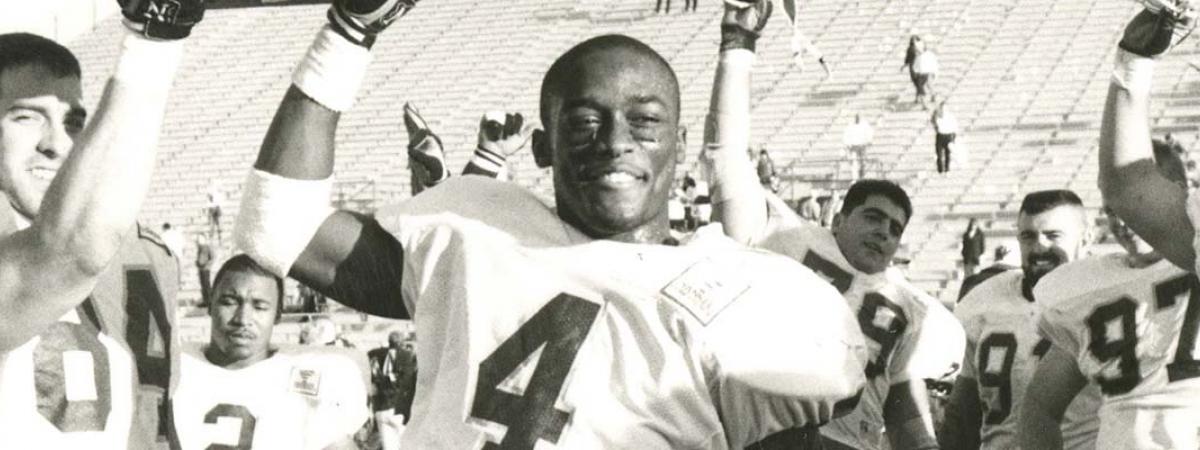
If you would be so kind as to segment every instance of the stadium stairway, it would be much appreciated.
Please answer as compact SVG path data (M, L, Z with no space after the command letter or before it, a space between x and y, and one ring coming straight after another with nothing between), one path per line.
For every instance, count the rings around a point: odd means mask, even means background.
M958 237L969 218L981 218L992 245L1012 241L1016 210L1023 193L1042 188L1075 188L1090 207L1100 206L1096 181L1096 146L1112 51L1125 20L1136 10L1134 2L1111 0L859 0L805 1L800 26L833 66L835 76L825 79L813 57L798 65L790 50L791 31L780 14L768 27L761 42L753 89L753 142L769 149L785 178L794 182L783 194L801 196L813 188L845 188L851 178L841 145L841 131L859 113L876 127L868 176L893 179L908 189L917 208L904 240L912 260L908 272L917 284L945 300L955 297L959 278ZM644 40L671 61L681 81L683 122L692 133L685 170L694 173L717 54L721 2L704 2L695 13L654 14L650 1L522 0L500 3L477 0L441 0L422 4L381 37L356 107L343 116L337 137L337 200L363 211L408 196L408 175L401 105L414 103L447 145L451 167L463 167L474 148L479 117L487 110L510 110L536 116L540 79L554 58L581 39L605 33L624 33ZM189 235L205 230L205 192L214 184L224 193L222 229L231 230L244 177L294 67L324 15L323 4L212 10L196 30L169 105L152 192L141 219L154 226L169 221ZM933 134L928 112L912 104L913 87L901 67L909 35L920 32L938 54L942 69L934 87L958 117L962 130L951 173L934 174ZM1197 53L1194 38L1160 64L1154 109L1156 133L1171 132L1185 144L1193 144L1200 115L1200 89L1187 61ZM69 45L83 62L86 99L94 106L116 57L120 23L112 17ZM552 202L550 172L537 168L525 150L511 159L514 180ZM191 245L180 258L185 272L182 299L199 298ZM227 238L221 253L232 253Z

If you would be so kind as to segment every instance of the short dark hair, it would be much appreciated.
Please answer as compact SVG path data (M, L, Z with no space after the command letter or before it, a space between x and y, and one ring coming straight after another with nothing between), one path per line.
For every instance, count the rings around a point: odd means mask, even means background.
M911 221L913 209L910 198L904 189L895 183L887 180L877 179L863 179L853 184L848 190L844 198L840 212L844 216L851 214L854 209L864 204L871 195L881 195L901 208L906 215L905 226Z
M237 254L225 262L216 273L212 283L214 289L227 274L235 272L246 272L267 277L273 280L277 288L278 297L276 317L280 316L283 307L284 289L282 278L270 272L257 263L249 256L245 254Z
M1082 208L1083 206L1082 200L1073 191L1065 189L1054 189L1032 192L1025 196L1020 207L1019 213L1029 215L1035 215L1052 209L1064 205Z
M611 34L591 38L571 48L557 59L547 71L543 79L540 94L540 115L543 123L549 123L550 101L553 96L561 91L563 82L576 74L578 63L585 56L601 51L617 49L629 50L635 53L647 56L660 65L669 73L674 97L676 102L674 114L679 116L682 99L677 75L668 61L660 54L648 45L641 41L625 35Z
M68 76L81 77L81 68L78 60L69 49L54 41L37 35L26 33L7 33L0 35L0 75L11 69L27 65L38 65L48 70L59 78Z
M1160 173L1169 180L1173 182L1186 185L1187 181L1186 169L1181 157L1186 151L1182 145L1172 139L1171 140L1169 134L1166 140L1154 139L1152 143L1155 161Z

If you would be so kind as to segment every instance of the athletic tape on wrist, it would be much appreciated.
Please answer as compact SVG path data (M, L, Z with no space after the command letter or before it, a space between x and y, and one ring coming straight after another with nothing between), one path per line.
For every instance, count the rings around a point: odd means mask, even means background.
M347 110L352 106L372 57L370 51L363 47L355 44L338 34L328 25L324 25L317 34L307 52L295 70L292 78L293 84L309 97L328 108L340 112Z
M127 28L121 43L120 55L113 73L113 78L141 90L168 90L172 84L174 76L183 56L183 40L156 40L145 37Z
M727 70L751 71L756 60L756 53L748 49L740 48L721 50L719 57L719 63L727 67Z
M282 277L286 277L291 267L327 218L336 210L329 205L332 191L332 177L321 180L302 180L288 178L258 170L252 170L244 185L243 197L235 229L235 238L239 247L265 268Z
M1114 63L1112 75L1112 81L1127 91L1148 93L1151 88L1155 61L1150 58L1134 54L1123 49L1118 48Z

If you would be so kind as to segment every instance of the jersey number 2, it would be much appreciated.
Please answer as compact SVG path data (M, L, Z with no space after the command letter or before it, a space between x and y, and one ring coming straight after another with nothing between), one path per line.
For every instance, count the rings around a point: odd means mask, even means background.
M532 450L539 439L556 443L570 416L569 412L557 410L555 403L577 354L600 309L600 305L566 294L559 294L536 313L479 365L476 388L470 416L504 425L507 429L500 443L488 442L482 447L486 450ZM524 391L519 394L500 389L500 385L531 355L541 349L542 353Z
M204 423L211 424L216 424L220 417L226 417L240 419L241 423L239 431L238 445L232 446L222 444L210 444L205 450L250 450L252 447L253 435L256 424L256 419L248 409L243 406L221 403L213 407L204 417Z

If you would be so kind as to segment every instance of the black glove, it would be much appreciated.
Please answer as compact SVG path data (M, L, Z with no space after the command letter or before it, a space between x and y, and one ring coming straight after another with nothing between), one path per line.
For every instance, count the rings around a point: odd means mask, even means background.
M118 0L122 13L125 18L124 22L127 27L150 38L165 40L175 40L184 38L190 35L192 27L201 21L204 15L205 7L205 0Z
M335 0L326 14L333 29L352 42L364 47L369 48L374 44L376 37L394 21L405 14L416 5L418 0Z

